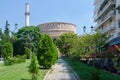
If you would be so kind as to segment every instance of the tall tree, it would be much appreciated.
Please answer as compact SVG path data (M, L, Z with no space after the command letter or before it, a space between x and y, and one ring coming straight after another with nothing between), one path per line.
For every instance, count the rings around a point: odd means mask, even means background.
M58 39L57 38L55 42L60 51L63 55L69 55L69 51L72 46L73 39L77 37L77 35L73 33L63 33Z
M6 21L4 33L7 35L9 35L9 26L8 28L9 24L7 19Z
M40 66L42 66L46 68L49 68L56 62L58 55L57 49L53 42L51 37L49 36L51 35L46 34L42 35L42 36L39 42L37 50L37 58Z
M2 35L3 37L2 29L0 29L0 58L1 56L2 53L1 53L2 41Z
M9 31L9 26L8 28L9 24L7 20L6 21L4 33L2 36L2 42L1 43L3 44L7 42L10 42L10 38Z
M25 47L28 47L31 51L36 52L37 50L37 46L41 36L39 28L35 26L30 26L28 27L24 27L19 29L17 33L15 34L16 40L14 42L14 54L19 53L20 54L24 54L25 52Z
M85 34L79 37L73 39L72 46L70 49L70 53L69 51L70 57L71 57L75 59L77 58L84 57L93 57L93 55L97 55L98 53L98 56L101 51L101 48L105 43L107 39L106 39L105 35L100 33L101 32L95 32L97 33L89 34Z

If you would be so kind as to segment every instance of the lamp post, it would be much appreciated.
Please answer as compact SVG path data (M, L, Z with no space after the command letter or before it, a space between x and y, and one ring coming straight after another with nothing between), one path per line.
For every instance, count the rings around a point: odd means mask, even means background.
M86 28L86 26L83 27L83 31L85 34Z
M12 36L11 37L12 49L12 57L13 55L13 48L14 36L13 32L14 34L14 32L17 28L18 24L13 25L15 26L15 29L12 31L9 30L9 33L10 31Z
M91 26L91 32L93 32L93 26Z

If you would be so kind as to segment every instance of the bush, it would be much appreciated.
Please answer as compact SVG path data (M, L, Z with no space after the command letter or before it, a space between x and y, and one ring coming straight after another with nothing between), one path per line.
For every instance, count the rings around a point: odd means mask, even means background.
M13 65L15 62L14 58L12 58L8 57L8 58L4 60L4 65L8 66L9 65Z
M29 71L32 75L32 80L37 80L37 76L39 71L39 69L36 57L35 56L33 52L32 57L32 59L29 67Z
M6 66L11 65L18 63L19 63L25 62L26 56L25 55L21 56L19 55L16 57L8 57L8 59L5 59L4 63Z
M28 59L30 59L30 52L31 52L29 48L25 47L25 52L27 60Z
M49 68L56 62L58 53L57 54L57 49L52 40L50 36L46 34L45 34L43 35L42 36L42 37L38 44L37 53L37 58L40 66L43 66L45 68Z
M26 60L26 55L21 55L23 56L17 55L17 57L15 57L16 61L16 63L19 63L27 61Z
M13 48L12 50L12 44L8 42L6 43L2 46L2 55L4 59L5 60L6 60L12 56L12 52Z

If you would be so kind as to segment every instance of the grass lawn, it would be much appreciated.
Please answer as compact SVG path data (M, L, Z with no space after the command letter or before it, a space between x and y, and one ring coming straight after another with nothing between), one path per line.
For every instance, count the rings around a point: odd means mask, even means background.
M70 59L65 59L65 60L73 69L78 75L79 76L81 80L91 80L91 73L94 69L95 71L95 68L88 66L87 65L82 63L79 61L73 61ZM100 80L120 80L120 76L117 76L111 73L106 71L100 70Z
M28 71L28 67L30 63L30 60L27 60L25 63L15 64L11 66L4 66L4 64L0 64L0 80L30 80L31 79L31 75ZM38 80L43 80L44 77L48 70L40 70L39 73Z

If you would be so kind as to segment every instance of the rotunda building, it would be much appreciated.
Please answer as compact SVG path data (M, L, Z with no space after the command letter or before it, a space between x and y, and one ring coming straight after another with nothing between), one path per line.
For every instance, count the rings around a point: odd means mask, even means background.
M42 34L47 34L51 35L52 38L57 38L62 34L68 32L76 33L76 25L72 24L72 23L58 22L51 22L47 23L44 23L37 26L39 27Z

